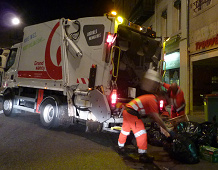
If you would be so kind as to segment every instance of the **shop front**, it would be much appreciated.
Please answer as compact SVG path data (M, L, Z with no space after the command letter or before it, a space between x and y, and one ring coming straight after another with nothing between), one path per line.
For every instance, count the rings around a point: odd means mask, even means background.
M207 114L207 112L204 108L208 106L206 99L207 99L214 95L218 95L218 49L210 49L212 50L205 51L202 53L196 54L192 56L190 61L191 63L191 82L192 90L191 90L193 98L192 99L193 109L192 107L193 112L203 112ZM217 106L218 104L218 99L217 101ZM217 112L218 114L218 109Z
M190 84L190 111L193 113L198 113L200 112L208 116L209 112L216 112L218 117L218 99L217 95L218 93L218 19L216 14L218 10L218 1L204 0L200 4L198 0L191 0L189 6L189 24L188 30L189 38L188 42L189 48L189 58L190 72L189 76ZM205 119L212 121L210 116Z
M164 82L168 84L170 84L176 82L179 86L180 82L179 78L180 72L180 52L178 51L174 51L176 52L173 52L169 54L165 55L164 60L166 63L166 70L164 78Z
M164 71L165 69L164 79L163 81L168 84L174 83L178 83L176 84L180 85L180 52L179 48L180 38L181 38L179 34L176 35L170 38L169 39L168 41L164 42L164 46L163 51L164 49L164 62L165 60Z

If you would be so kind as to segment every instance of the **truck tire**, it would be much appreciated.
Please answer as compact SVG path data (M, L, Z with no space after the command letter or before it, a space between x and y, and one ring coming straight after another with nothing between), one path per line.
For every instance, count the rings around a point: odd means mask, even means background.
M8 117L13 116L15 115L13 107L13 98L8 96L6 96L5 98L4 96L3 103L3 111L4 115Z
M44 127L49 129L51 128L55 128L59 127L59 107L57 101L53 98L48 98L44 100L40 107L40 120L42 124Z
M12 90L10 89L9 89L5 91L3 99L3 111L4 115L8 117L15 116L17 111L17 109L14 109L14 94Z

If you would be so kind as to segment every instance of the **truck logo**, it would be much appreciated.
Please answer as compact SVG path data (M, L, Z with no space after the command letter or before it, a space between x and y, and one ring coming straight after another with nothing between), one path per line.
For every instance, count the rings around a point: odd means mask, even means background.
M62 79L62 66L60 66L61 58L61 46L58 47L56 55L57 62L58 66L54 65L54 64L51 59L51 52L50 54L51 46L52 39L54 35L54 34L58 27L59 27L60 23L58 22L54 27L51 32L48 39L46 46L45 55L45 66L48 74L50 78L57 80Z
M104 35L104 25L102 24L98 24L100 25L84 25L83 30L84 35L86 39L88 45L91 46L97 46L102 44Z

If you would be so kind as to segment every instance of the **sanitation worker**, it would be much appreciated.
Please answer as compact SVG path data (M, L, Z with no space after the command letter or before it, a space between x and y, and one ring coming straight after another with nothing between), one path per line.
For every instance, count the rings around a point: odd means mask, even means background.
M171 118L172 118L186 114L185 113L185 105L186 105L185 103L184 94L180 87L179 87L177 83L172 83L171 85L166 83L162 83L162 86L166 88L168 90L167 92L169 95L171 102Z
M126 103L125 109L123 112L123 123L121 131L119 136L118 143L120 153L125 151L124 147L127 137L130 133L130 130L132 130L136 139L138 150L139 158L139 162L152 163L154 158L148 155L147 152L147 133L143 122L140 118L144 116L150 116L155 121L164 129L171 134L173 134L173 131L170 131L165 125L165 124L159 116L159 106L158 101L163 98L163 95L159 96L151 94L145 94L134 99L127 104Z

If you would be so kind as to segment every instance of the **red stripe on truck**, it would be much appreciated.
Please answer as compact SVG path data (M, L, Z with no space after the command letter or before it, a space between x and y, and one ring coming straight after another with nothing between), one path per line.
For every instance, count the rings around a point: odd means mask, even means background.
M86 84L86 82L84 78L81 78L83 84Z
M77 83L80 84L88 84L89 83L89 79L87 78L77 78Z
M40 113L39 107L43 99L44 90L40 89L39 88L38 93L37 104L36 108L36 112L39 113Z
M60 24L59 21L54 27L51 32L48 39L46 47L45 56L45 63L46 69L49 75L52 79L58 80L62 79L62 66L57 65L59 66L54 65L51 59L51 53L50 55L51 45L52 39L56 31ZM61 50L60 45L57 50L56 57L57 60L57 64L60 64L61 60Z
M18 71L18 77L23 78L30 78L45 79L51 79L51 78L46 71Z

